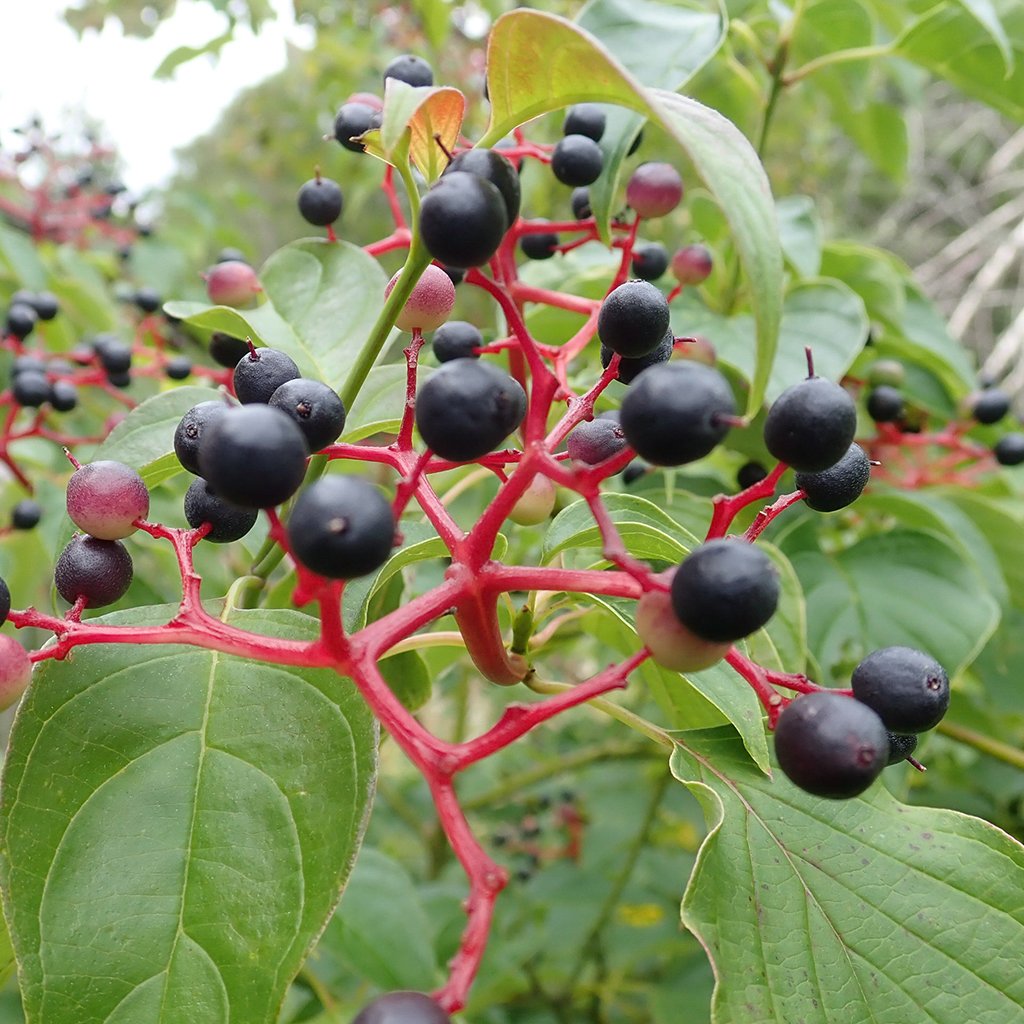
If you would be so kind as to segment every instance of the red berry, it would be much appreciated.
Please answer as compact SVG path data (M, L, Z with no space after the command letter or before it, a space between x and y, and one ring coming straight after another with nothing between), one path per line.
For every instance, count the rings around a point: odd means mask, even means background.
M141 477L133 468L116 461L103 460L80 466L68 481L66 498L69 517L78 527L93 537L105 540L117 540L128 536L136 531L135 521L148 515L150 504L149 492Z
M683 198L683 182L678 172L671 164L660 162L648 162L637 167L630 179L626 189L626 199L628 204L640 217L647 218L661 217L675 209Z
M242 307L251 304L262 289L254 269L247 264L239 261L229 261L216 264L208 269L204 276L210 301L215 304L236 307Z

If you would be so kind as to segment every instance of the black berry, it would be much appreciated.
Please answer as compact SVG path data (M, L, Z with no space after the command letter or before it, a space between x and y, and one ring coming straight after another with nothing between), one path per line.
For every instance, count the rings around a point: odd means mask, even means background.
M747 636L767 623L776 610L780 591L778 572L768 556L758 548L741 540L718 539L707 542L694 550L681 562L672 579L671 594L673 608L680 622L701 639L717 642L732 642Z
M667 270L669 263L669 255L664 246L659 243L653 242L634 246L631 262L632 271L637 278L646 281L653 281L661 277Z
M0 578L0 625L7 621L11 608L11 597L8 585L4 579Z
M108 335L98 335L94 341L93 346L102 367L109 374L121 374L129 372L132 362L132 351L130 345L118 338Z
M616 419L598 418L593 420L579 424L567 437L567 451L571 458L589 465L594 465L622 451L628 444L620 424Z
M119 388L126 388L131 384L132 378L130 372L126 370L127 371L107 372L107 381L112 385Z
M35 356L24 354L16 357L13 361L11 371L12 377L26 372L45 373L47 369L47 365L45 361Z
M995 388L990 388L978 394L973 403L972 414L975 420L979 423L988 425L996 423L1006 415L1010 407L1010 397L1004 392Z
M948 708L950 697L948 676L940 664L927 654L912 648L897 646L874 651L861 661L853 672L851 684L855 698L873 709L880 717L889 731L901 733L918 733L933 728L942 718Z
M133 578L133 566L131 556L120 541L99 539L89 536L77 535L65 547L57 561L54 577L56 587L61 597L72 605L83 597L88 607L101 607L116 602L127 592Z
M200 474L217 495L230 502L248 508L266 508L276 506L289 499L298 489L305 475L308 450L304 436L294 421L279 409L259 404L229 408L225 414L214 418L205 431L199 450Z
M78 405L78 391L74 384L66 380L54 380L51 385L51 392L50 401L53 409L59 412L69 412Z
M334 223L341 215L343 204L343 196L340 186L333 180L319 176L304 183L299 190L297 201L300 214L310 224L323 227Z
M246 353L236 364L233 375L233 382L236 395L239 401L244 404L268 403L271 397L281 384L299 377L300 373L297 365L285 352L270 348L258 348Z
M865 791L886 766L889 756L887 731L880 718L868 707L841 694L819 691L799 696L781 712L775 730L775 750L782 770L795 785L813 795L834 799L852 798Z
M472 359L456 359L443 364L420 388L415 409L416 422L425 444L443 459L459 462L475 459L490 452L520 424L526 411L526 395L518 382L492 364Z
M154 289L150 287L142 287L135 292L133 298L134 303L142 312L151 313L159 309L162 302L160 294Z
M1024 462L1024 433L1011 433L1003 436L996 444L993 449L996 460L1003 466L1015 466Z
M764 479L767 475L767 471L763 465L758 462L750 461L741 466L737 473L737 484L741 490L745 490Z
M630 385L641 372L649 367L668 362L672 355L675 341L673 333L669 328L658 346L649 353L643 356L635 358L622 357L619 362L616 377L623 384ZM601 364L603 368L607 368L614 354L606 345L602 344L600 351Z
M551 232L532 233L521 236L520 241L520 248L522 252L528 259L537 260L544 260L553 257L560 242L558 234Z
M623 429L628 441L641 457L656 465L681 465L705 457L724 437L730 428L726 418L736 414L733 393L727 381L717 370L693 362L671 362L645 369L636 379L622 403L620 412Z
M59 311L59 303L57 297L49 291L32 294L28 304L34 308L39 319L45 321L49 321L55 318Z
M607 295L601 306L598 318L597 330L602 344L625 357L635 358L644 356L651 352L662 342L669 327L670 315L669 305L663 293L648 281L632 280L619 285Z
M248 263L248 258L240 249L233 247L226 247L221 249L214 263L234 262Z
M463 170L444 174L423 199L420 208L420 227L423 241L431 255L440 262L463 268L479 266L484 263L495 253L508 227L506 205L497 187L484 177Z
M771 406L764 425L764 442L773 456L798 471L817 472L835 464L847 451L854 438L857 422L856 407L848 393L839 385L820 377L810 377L785 390Z
M889 755L886 766L891 766L907 759L915 750L918 744L918 737L914 734L905 735L890 732L888 736L889 744Z
M31 499L22 499L13 507L11 515L11 524L14 529L23 530L32 529L40 522L42 515L42 508L39 503Z
M199 449L206 432L213 421L226 413L229 408L223 401L212 400L197 404L185 413L176 428L173 440L174 450L183 468L196 475L200 475L199 460Z
M354 101L343 104L339 109L335 118L334 131L335 138L345 148L354 152L364 152L363 144L352 140L364 134L372 127L376 126L375 122L379 116L379 111L374 107L362 102Z
M358 476L327 476L317 481L303 491L295 503L287 527L292 551L300 563L312 571L332 579L349 579L367 574L382 565L389 557L394 541L395 524L391 506L378 489Z
M196 528L208 522L213 527L204 539L216 543L227 543L241 539L252 529L258 517L258 511L253 508L243 508L225 501L210 491L206 480L200 477L191 483L184 497L184 513L190 526Z
M600 146L593 140L584 135L574 134L563 137L556 145L551 157L551 168L556 179L564 184L572 186L588 186L597 180L603 168L604 157Z
M852 443L847 451L838 462L826 469L814 473L798 472L795 478L796 486L805 493L805 503L814 510L820 512L834 512L846 507L859 497L869 480L871 466L867 454L858 444Z
M592 211L590 201L589 188L581 186L573 189L570 200L572 210L574 217L578 220L589 219L592 215Z
M563 124L563 135L581 135L589 138L596 142L600 141L604 133L606 125L606 115L599 105L589 103L581 103L569 108Z
M431 86L434 81L433 71L429 63L421 57L410 54L406 54L394 58L387 66L384 72L384 79L393 78L400 80L414 87Z
M186 356L180 355L171 358L165 366L164 371L168 378L174 380L181 380L186 379L191 375L193 367L192 361Z
M904 401L902 393L895 387L888 385L879 385L869 392L866 402L866 408L869 415L875 422L895 422L902 416L904 408Z
M461 358L480 358L473 350L483 345L482 335L478 328L465 321L448 321L437 328L432 337L432 349L437 360L442 363Z
M19 339L24 339L33 331L38 319L38 315L33 307L25 303L14 303L9 307L6 318L6 328L7 332Z
M337 440L344 428L346 413L343 403L335 391L320 381L297 378L281 384L272 395L269 404L280 409L295 421L304 435L310 452L316 452Z
M50 400L52 392L50 384L45 374L37 371L25 371L14 377L12 384L12 394L15 401L19 406L37 408Z
M219 332L215 332L211 337L209 343L209 352L212 359L222 367L233 369L242 357L249 353L249 346L243 339Z
M625 485L630 486L645 476L652 468L641 459L633 459L622 471L621 475Z
M505 156L493 149L472 148L456 155L445 170L444 175L459 171L471 173L484 178L496 187L501 195L505 205L508 226L514 224L519 215L521 199L521 184L515 165Z
M424 993L412 991L395 991L380 996L365 1006L353 1020L352 1024L451 1024L450 1018L432 998Z

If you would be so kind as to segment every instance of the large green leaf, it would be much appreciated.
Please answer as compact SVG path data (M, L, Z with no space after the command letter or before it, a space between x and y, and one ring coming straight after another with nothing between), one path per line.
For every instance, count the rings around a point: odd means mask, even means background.
M286 988L334 908L360 842L375 781L376 725L352 684L332 671L279 667L184 646L96 645L76 650L72 661L42 665L18 713L4 770L0 817L4 903L19 961L27 1019L42 1024L179 1024L224 1024L226 1020L273 1024ZM266 635L311 640L319 633L315 620L295 612L239 611L230 616L233 623ZM119 624L165 622L172 608L142 608L108 617Z
M621 105L655 121L682 147L726 215L746 276L756 327L757 347L747 413L757 412L771 371L778 333L782 292L782 258L769 182L752 146L730 121L696 101L659 89L647 89L591 35L559 17L530 10L515 10L498 19L492 31L488 49L488 84L492 116L483 144L492 144L521 124L544 113L583 100Z
M1024 1020L1024 977L1018 955L1024 944L1024 848L990 824L955 812L902 805L877 783L862 799L840 802L816 799L795 788L777 771L772 781L756 771L731 729L681 734L671 760L672 773L698 796L710 827L683 900L683 921L703 942L715 967L717 982L712 1012L716 1024L778 1024L783 1021L823 1024L1019 1024Z

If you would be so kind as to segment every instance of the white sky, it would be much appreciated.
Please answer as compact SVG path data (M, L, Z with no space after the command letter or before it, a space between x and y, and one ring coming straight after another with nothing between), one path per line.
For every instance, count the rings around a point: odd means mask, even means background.
M108 24L101 35L89 31L80 41L59 16L69 0L0 0L0 37L4 42L0 68L0 131L7 131L39 113L48 131L60 126L65 111L81 110L102 123L107 138L116 144L124 161L124 181L135 192L163 183L175 168L172 151L213 127L220 113L242 88L256 83L284 66L286 40L305 46L311 41L308 31L294 22L290 0L272 0L279 17L264 27L258 37L240 28L215 64L203 56L180 67L172 80L156 81L151 75L166 55L180 45L201 45L223 32L226 20L205 4L180 1L174 16L146 41L123 37L119 27Z

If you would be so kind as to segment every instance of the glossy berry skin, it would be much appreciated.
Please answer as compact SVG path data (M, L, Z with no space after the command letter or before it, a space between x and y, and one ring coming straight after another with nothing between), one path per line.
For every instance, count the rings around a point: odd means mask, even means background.
M237 398L243 404L268 403L277 388L287 381L298 378L300 374L297 364L284 352L270 348L258 348L246 353L236 364L233 375L233 384Z
M431 255L441 262L463 268L478 266L486 262L496 252L508 227L506 207L500 192L489 180L464 170L444 174L422 200L420 210L420 228L423 241Z
M655 465L674 466L692 462L707 455L726 435L730 425L722 419L735 414L735 403L729 383L717 370L694 363L672 362L647 368L636 378L622 404L620 413L623 430L630 444L642 458Z
M199 449L206 432L214 420L225 414L231 407L218 400L210 400L196 405L185 413L176 428L173 440L174 450L183 468L196 475L200 475L199 460Z
M669 305L664 295L656 286L646 281L632 280L624 283L611 291L604 300L599 311L597 330L601 343L624 357L635 358L644 356L651 352L662 342L669 327L670 315Z
M861 661L853 672L851 686L856 699L872 708L880 717L888 730L902 734L919 733L935 727L948 709L950 694L949 682L945 671L937 661L923 652L909 647L895 646L874 651Z
M365 1006L354 1019L352 1024L451 1024L451 1019L431 997L421 992L409 991L394 991L380 996Z
M916 734L904 735L890 732L888 736L889 744L889 755L886 766L891 766L907 759L915 750L918 744L918 738Z
M333 180L319 176L306 182L300 188L297 199L298 209L303 218L312 225L322 227L335 223L341 215L343 206L343 197L341 187Z
M87 607L101 607L117 602L127 591L133 578L133 566L131 556L120 541L99 539L90 536L76 535L68 544L59 557L55 569L54 579L58 594L72 605L80 598L84 598Z
M1024 463L1024 433L1010 433L1002 437L996 444L993 449L995 457L998 463L1004 466L1013 466Z
M990 388L980 393L974 400L971 414L978 423L988 425L996 423L1008 413L1010 406L1009 396L1004 392L995 388Z
M483 345L483 337L476 325L460 320L452 320L441 324L434 332L431 343L433 352L438 362L442 363L461 358L480 358L473 350Z
M13 398L18 405L25 407L37 408L50 401L52 392L50 384L44 372L25 371L17 375L13 380L11 389Z
M847 451L837 463L827 469L812 473L796 473L796 486L804 492L806 505L816 511L826 513L840 510L848 506L860 496L869 480L871 467L867 454L858 444L852 443Z
M721 660L729 650L729 643L707 641L697 636L680 622L674 611L670 595L663 591L653 590L645 593L639 600L636 610L636 628L638 636L656 662L666 668L680 672L694 672L707 668Z
M599 105L589 103L579 103L569 109L563 123L563 135L583 135L599 143L606 129L606 115Z
M192 361L185 356L175 356L168 361L164 369L165 374L169 379L176 380L183 380L188 378L192 374L193 366Z
M5 710L13 705L21 696L27 688L31 679L32 665L27 652L12 636L0 635L0 710ZM10 603L9 594L6 603L7 609L0 620L5 622Z
M863 793L879 775L888 762L889 746L887 731L880 718L870 708L842 694L818 691L799 696L781 712L775 730L775 750L782 770L795 785L812 795L833 799L848 799Z
M592 212L590 201L589 189L581 186L573 189L570 199L571 207L574 217L578 220L584 220L592 217Z
M497 188L504 201L508 226L513 225L519 216L521 200L521 185L519 175L514 164L506 157L494 149L474 148L457 154L449 164L442 176L442 182L448 174L456 172L468 172L484 178Z
M28 303L35 311L40 321L47 321L53 320L59 312L59 301L53 293L45 291L43 292L35 293L28 299Z
M27 372L45 373L47 369L47 365L45 361L34 356L23 354L16 357L13 361L11 369L11 375L15 377L20 374Z
M33 331L38 320L38 315L33 307L26 303L14 303L8 309L6 320L6 329L7 333L23 340Z
M394 58L387 66L383 75L385 82L390 78L394 78L414 87L423 87L433 85L434 77L432 69L429 63L418 55L406 54Z
M632 253L631 266L633 274L642 281L653 281L659 278L666 272L669 262L668 253L664 246L659 243L652 242L635 246Z
M295 557L307 569L332 579L350 579L372 572L386 561L393 547L395 526L391 505L376 487L359 477L334 475L322 478L306 488L295 502L288 524L289 541Z
M463 462L478 458L491 451L520 425L526 410L526 396L520 384L493 364L473 359L457 359L445 363L422 385L417 396L415 411L416 423L425 444L439 457L456 462Z
M379 109L363 102L348 101L339 108L334 123L334 137L345 148L353 152L364 152L364 146L360 143L352 140L362 135L372 127L379 116Z
M627 185L626 192L626 202L641 217L646 219L657 218L668 214L678 206L683 196L683 182L678 172L671 164L660 162L650 162L639 165L634 171Z
M606 418L599 418L581 423L569 434L566 440L568 454L573 459L587 465L595 465L617 454L625 448L627 444L621 425L617 420Z
M671 268L673 275L680 284L685 286L699 284L709 277L713 268L713 261L711 253L703 244L693 244L681 248L674 253L671 260Z
M780 591L778 573L770 558L760 549L741 540L716 539L705 543L693 550L676 569L671 585L672 605L679 620L696 636L711 642L730 643L749 635L768 623L776 609Z
M160 295L155 289L148 287L142 287L137 290L133 296L133 300L136 306L144 313L152 313L157 311L162 303L162 299Z
M304 435L310 452L316 452L337 440L343 430L346 418L346 411L340 398L334 390L319 381L301 378L285 382L279 386L271 397L269 405L280 409L293 419Z
M74 472L68 482L66 496L68 515L78 527L93 537L106 540L116 540L129 536L136 531L135 520L144 518L149 514L150 500L149 493L140 475L132 468L122 463L110 460L101 460L83 465Z
M111 385L122 389L127 387L132 383L132 378L129 371L121 371L117 372L107 372L107 380Z
M258 517L257 509L239 507L225 501L210 491L207 482L201 476L192 482L186 492L183 503L186 520L193 529L210 522L212 528L204 539L214 543L228 543L241 539L252 529Z
M556 250L560 242L558 235L552 232L525 234L520 239L520 249L527 258L533 260L546 260L556 255Z
M209 343L209 353L212 359L222 367L233 369L241 358L249 353L248 344L242 339L220 332L215 332L211 337Z
M13 507L11 515L11 526L17 530L26 530L34 528L40 522L42 515L42 508L39 503L31 499L22 499Z
M603 169L604 159L603 152L597 142L584 135L574 134L564 136L556 145L551 155L551 170L557 180L566 185L576 187L590 185L598 179Z
M78 391L74 384L66 380L54 380L50 386L51 392L50 401L54 410L60 412L69 412L78 405Z
M799 472L817 472L833 465L847 452L856 432L857 418L855 404L847 392L837 384L820 377L810 377L786 389L771 406L764 424L764 441L770 453Z
M424 269L395 320L395 326L401 330L410 332L417 328L423 331L433 330L445 322L453 309L456 296L454 283L448 274L438 266L431 264ZM389 281L384 292L385 298L389 296L401 277L400 269Z
M767 476L767 471L764 466L757 462L751 461L741 466L737 473L737 483L740 489L744 490L755 485Z
M904 410L904 401L902 393L895 387L887 385L880 385L871 390L867 396L866 407L868 414L875 423L894 422L900 419Z
M615 378L625 385L630 385L639 374L649 367L668 362L674 351L674 337L670 328L658 346L648 354L637 358L620 358ZM602 344L600 351L601 366L606 369L610 363L614 353L606 346Z
M94 341L94 347L101 366L110 374L124 373L130 370L132 363L132 353L131 346L120 339L101 335Z
M239 261L225 261L214 265L207 270L205 277L208 296L212 303L238 308L250 305L262 290L255 271L249 264Z
M280 410L266 405L254 404L229 409L224 415L215 418L205 431L199 451L200 474L219 497L247 508L270 508L287 500L299 489L305 475L308 449L302 432L292 419Z

